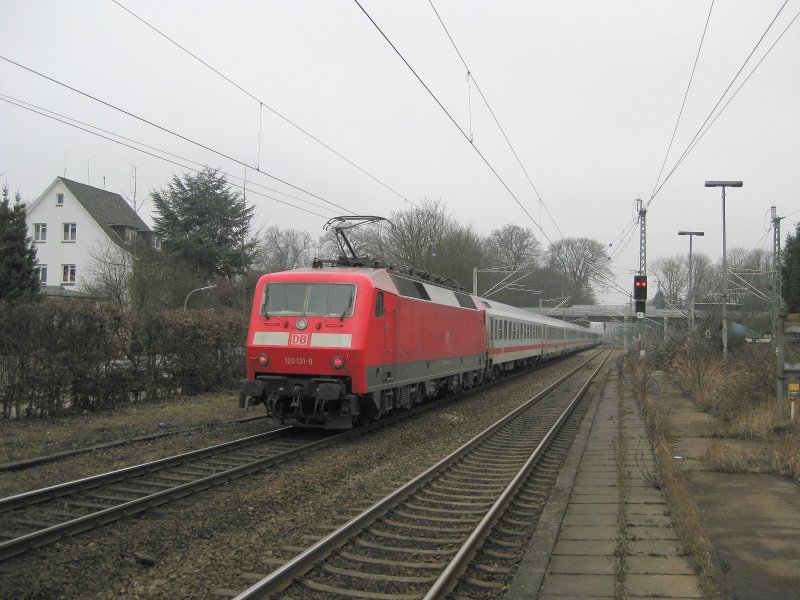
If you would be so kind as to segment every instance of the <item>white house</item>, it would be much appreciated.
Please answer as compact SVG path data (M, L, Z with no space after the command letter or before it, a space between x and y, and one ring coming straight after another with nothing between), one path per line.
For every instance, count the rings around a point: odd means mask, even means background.
M148 227L121 195L80 183L58 176L37 200L27 210L28 231L37 248L37 263L36 268L42 288L46 292L75 289L85 282L88 275L87 268L99 248L112 244L130 253L137 237L149 244L156 244L157 240Z

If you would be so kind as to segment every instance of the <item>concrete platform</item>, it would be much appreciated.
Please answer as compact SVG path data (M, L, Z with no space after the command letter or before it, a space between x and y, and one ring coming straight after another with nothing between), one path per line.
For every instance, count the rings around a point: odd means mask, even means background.
M553 600L655 597L666 599L703 598L698 579L694 575L672 523L663 495L650 483L649 474L655 472L654 460L637 407L631 394L621 400L616 393L617 386L613 376L599 397L594 399L540 520L540 528L531 540L525 556L506 595L507 600ZM617 451L623 444L625 448L624 456Z

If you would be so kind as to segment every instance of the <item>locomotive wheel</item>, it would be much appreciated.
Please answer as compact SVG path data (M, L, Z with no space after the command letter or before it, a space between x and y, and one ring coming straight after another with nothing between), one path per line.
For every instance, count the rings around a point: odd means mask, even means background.
M424 402L427 400L426 387L424 383L419 383L414 397L413 404L419 404Z
M359 415L357 417L359 424L365 425L375 421L380 417L380 412L376 406L372 395L365 396L362 396L359 400Z

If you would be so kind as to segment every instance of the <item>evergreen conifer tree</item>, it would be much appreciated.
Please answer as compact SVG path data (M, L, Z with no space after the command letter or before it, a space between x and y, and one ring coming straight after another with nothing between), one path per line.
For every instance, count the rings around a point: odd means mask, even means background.
M36 258L36 249L31 239L27 236L26 210L18 191L12 205L8 186L4 184L0 206L0 301L15 301L35 298L39 288L39 284L34 269Z
M800 312L800 222L795 227L795 233L787 236L782 258L782 293L786 306L787 312Z

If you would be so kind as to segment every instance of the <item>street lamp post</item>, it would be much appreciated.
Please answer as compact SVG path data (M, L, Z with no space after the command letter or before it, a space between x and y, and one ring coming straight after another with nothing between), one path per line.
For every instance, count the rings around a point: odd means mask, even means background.
M195 292L205 290L211 289L217 287L215 283L214 285L211 285L191 290L187 295L185 299L184 306L184 310L187 310L187 305L189 297Z
M689 352L689 347L694 329L695 314L694 313L694 297L692 285L692 244L694 236L704 236L704 232L700 231L678 231L678 235L685 236L689 236L690 243L689 252L688 283L687 284L688 326L687 339L687 357Z
M723 300L722 313L722 330L723 352L723 358L727 361L729 354L728 350L727 329L727 280L728 276L727 272L726 249L726 222L725 218L726 198L725 187L743 187L743 181L705 181L705 187L722 187L722 211L723 233L722 237L723 245L723 262L722 266L723 272L723 283L722 296Z

